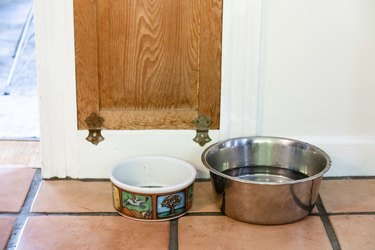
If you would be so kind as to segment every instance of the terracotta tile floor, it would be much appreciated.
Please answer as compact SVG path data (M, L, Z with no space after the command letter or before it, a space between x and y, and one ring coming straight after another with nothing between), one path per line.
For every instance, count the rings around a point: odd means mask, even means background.
M168 222L159 222L153 223L141 222L137 222L117 216L35 216L28 218L26 225L18 245L18 249L168 249L169 241L170 226Z
M0 248L16 249L375 249L375 202L373 188L375 178L333 179L324 179L315 212L310 216L298 222L280 226L265 226L242 223L222 215L216 206L210 183L206 181L196 181L194 205L187 215L172 221L152 223L129 220L118 215L112 207L110 181L40 180L40 170L26 168L14 167L14 179L27 176L31 181L30 170L37 175L33 182L27 199L21 210L12 213L0 206ZM15 192L12 187L1 192L8 193ZM0 179L8 174L0 171Z
M8 239L12 231L12 228L14 224L16 217L5 216L1 216L0 214L0 249L4 249L7 244Z
M179 247L182 249L309 249L313 250L320 249L332 249L330 242L325 231L323 223L318 216L311 216L301 221L291 224L275 226L265 226L255 225L238 222L225 216L186 216L179 219L178 227L179 235Z
M35 169L18 166L17 167L7 166L0 166L0 182L2 187L0 189L0 211L5 212L19 212L23 204L27 194L34 175L35 173Z
M1 165L0 170L0 181L2 185L0 192L0 249L134 249L333 249L375 249L375 177L361 178L327 178L323 180L317 205L312 215L298 222L280 226L265 226L242 223L221 214L215 202L210 183L206 181L196 181L193 205L188 214L176 220L154 223L133 221L118 215L112 207L110 182L101 180L84 181L72 180L41 180L41 170L19 165ZM2 164L13 164L7 161Z
M73 212L116 212L112 205L111 186L111 182L87 182L72 180L57 180L55 181L43 181L40 186L36 198L32 207L32 212L66 213Z

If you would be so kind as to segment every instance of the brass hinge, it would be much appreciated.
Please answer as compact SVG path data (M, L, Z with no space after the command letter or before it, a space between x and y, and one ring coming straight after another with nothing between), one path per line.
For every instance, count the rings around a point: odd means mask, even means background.
M104 140L104 138L101 134L101 128L104 121L104 118L98 116L94 111L90 116L85 119L85 122L88 126L89 133L86 139L88 141L96 145L100 142Z
M198 132L193 140L199 144L200 146L204 146L207 143L211 141L211 139L208 134L209 131L209 127L211 123L211 119L209 117L205 116L200 116L193 121L193 122L197 127L196 131Z

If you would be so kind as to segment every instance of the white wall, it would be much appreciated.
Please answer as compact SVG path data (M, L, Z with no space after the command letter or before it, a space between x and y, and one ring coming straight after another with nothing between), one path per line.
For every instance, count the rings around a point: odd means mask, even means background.
M375 136L375 95L375 0L316 0L312 1L290 0L277 1L273 0L264 0L262 35L262 57L261 93L260 132L266 134L284 134L326 136Z
M334 175L348 175L375 174L375 29L375 0L316 0L312 1L302 0L264 0L263 4L260 94L259 99L258 134L286 136L303 139L313 142L324 148L333 157L333 166L329 174Z
M221 130L211 132L213 142L230 137L255 134L292 137L316 144L329 153L333 160L333 166L327 175L375 175L375 115L371 108L375 106L375 80L375 0L244 0L224 1L222 89ZM194 164L199 171L199 177L207 177L207 173L200 162L200 154L204 149L191 142L195 131L103 131L105 141L95 147L85 141L86 131L77 131L76 124L73 14L72 0L63 1L53 0L36 0L36 35L38 78L40 88L42 156L44 177L107 178L109 169L115 164L129 157L150 154L164 154L184 159Z

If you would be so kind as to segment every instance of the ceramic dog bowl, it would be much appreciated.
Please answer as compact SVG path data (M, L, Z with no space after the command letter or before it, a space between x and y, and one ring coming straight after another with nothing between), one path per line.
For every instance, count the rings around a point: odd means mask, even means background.
M168 157L156 156L132 158L113 168L110 177L112 184L113 205L117 212L126 217L138 220L147 221L158 221L174 219L183 215L189 210L192 204L193 196L193 186L196 176L196 170L193 166L186 162L178 159Z

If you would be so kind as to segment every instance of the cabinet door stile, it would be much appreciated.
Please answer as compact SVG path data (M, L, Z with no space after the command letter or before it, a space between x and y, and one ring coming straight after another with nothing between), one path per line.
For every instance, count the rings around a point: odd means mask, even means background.
M200 76L199 99L199 113L203 115L208 116L212 119L211 129L219 129L220 117L221 71L221 52L222 30L222 0L201 0L200 45Z
M74 15L75 37L75 47L77 94L78 126L79 129L87 129L87 125L84 120L91 115L90 114L95 113L99 114L99 101L98 103L99 95L98 63L97 44L97 0L74 0Z

